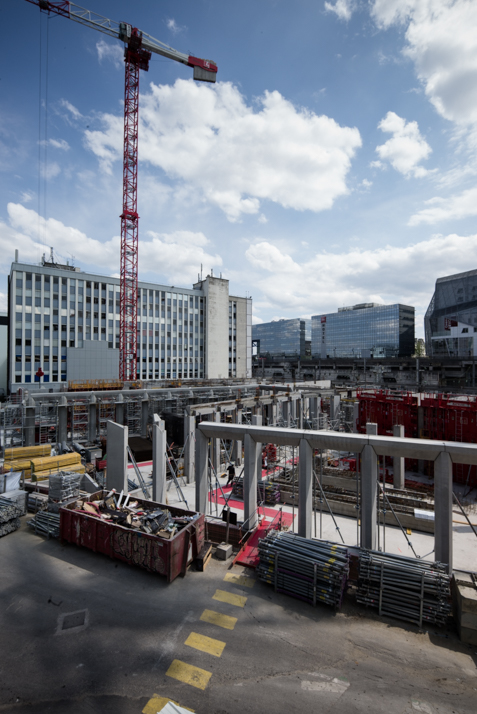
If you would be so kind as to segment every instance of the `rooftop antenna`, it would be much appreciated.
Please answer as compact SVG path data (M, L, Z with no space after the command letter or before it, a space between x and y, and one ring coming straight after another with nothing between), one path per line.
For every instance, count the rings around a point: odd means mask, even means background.
M202 262L200 265L200 278L202 281Z
M53 247L50 247L50 262L53 263L54 263L54 260Z

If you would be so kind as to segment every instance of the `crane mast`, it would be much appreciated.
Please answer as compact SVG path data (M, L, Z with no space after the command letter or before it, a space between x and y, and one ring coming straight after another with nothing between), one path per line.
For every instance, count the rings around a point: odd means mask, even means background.
M124 136L123 157L123 201L121 217L120 288L120 345L119 378L123 381L134 381L137 375L138 291L138 228L139 216L137 210L139 89L139 70L147 71L152 52L182 63L194 69L194 79L199 81L216 82L217 67L214 62L182 53L124 22L117 23L66 0L52 2L48 0L26 0L44 11L65 17L125 42Z

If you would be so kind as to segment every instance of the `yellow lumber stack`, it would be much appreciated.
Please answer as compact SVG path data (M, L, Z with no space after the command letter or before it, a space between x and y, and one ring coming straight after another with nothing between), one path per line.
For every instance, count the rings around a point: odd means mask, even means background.
M30 471L31 465L30 467L31 461L30 459L19 459L14 461L4 462L4 470L7 471L13 470L14 471Z
M76 464L81 464L81 455L75 452L49 457L35 458L31 460L31 470L32 474L38 471L55 470L57 471L66 469L66 467Z
M81 473L79 474L85 473L85 467L81 464L74 464L72 465L68 465L61 469L52 469L40 471L35 471L32 477L32 481L41 481L49 479L51 475L56 475L61 471L70 472Z
M20 447L6 448L4 456L5 461L15 461L28 459L28 462L31 458L42 457L48 457L51 453L51 444L43 444L34 446ZM21 469L13 469L17 471Z

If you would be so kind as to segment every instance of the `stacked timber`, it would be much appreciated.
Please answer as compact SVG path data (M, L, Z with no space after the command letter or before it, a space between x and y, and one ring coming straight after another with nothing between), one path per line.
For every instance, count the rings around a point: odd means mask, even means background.
M47 457L51 456L51 444L43 444L34 446L22 447L6 448L4 456L4 471L23 471L28 478L31 474L31 460L36 458Z
M85 469L81 462L81 457L79 453L75 452L48 457L36 458L31 460L31 475L33 481L47 479L52 475L58 473L62 470L73 470L79 473L84 473Z

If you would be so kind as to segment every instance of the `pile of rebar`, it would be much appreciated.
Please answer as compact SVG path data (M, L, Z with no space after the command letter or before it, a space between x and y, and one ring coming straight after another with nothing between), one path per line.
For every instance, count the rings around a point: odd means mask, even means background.
M260 541L258 546L260 562L256 572L258 577L265 582L272 584L277 592L281 592L314 605L319 602L336 607L340 607L346 586L349 572L349 558L347 549L327 542L311 540L286 532L270 531L266 537Z
M21 509L11 500L0 496L0 537L4 536L16 530L20 527L20 517L22 513Z
M444 564L416 559L373 551L362 551L359 560L359 572L357 602L379 609L379 614L410 622L422 627L423 623L445 625L451 610L450 577L446 572Z
M48 537L59 538L60 532L60 514L50 513L46 511L38 511L34 517L28 522L28 526L33 529L35 533Z
M79 493L79 488L82 476L76 473L69 473L61 471L57 474L50 476L49 483L49 501L61 502L61 503L78 497Z

